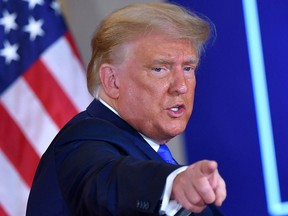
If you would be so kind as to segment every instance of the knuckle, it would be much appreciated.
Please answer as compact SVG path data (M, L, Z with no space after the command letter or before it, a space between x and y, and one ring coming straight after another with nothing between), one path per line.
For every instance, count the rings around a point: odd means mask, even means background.
M194 205L199 205L203 204L203 201L200 196L192 196L190 199L191 204Z
M199 192L199 193L204 201L209 204L214 202L216 198L216 196L214 192L211 187L206 187L208 186L201 188Z

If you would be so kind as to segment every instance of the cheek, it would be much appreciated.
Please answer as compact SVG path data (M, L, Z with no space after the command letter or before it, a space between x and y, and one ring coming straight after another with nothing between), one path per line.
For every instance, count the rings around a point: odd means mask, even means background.
M188 91L187 89L187 94L190 98L191 96L193 100L195 91L196 84L196 80L194 79L190 80L187 82Z
M145 94L145 92L138 86L134 84L131 84L132 82L131 83L120 89L120 93L119 102L122 106L127 107L128 107L128 112L135 113L140 111L141 110L141 106L144 106L147 102L144 96Z
M186 102L189 113L189 115L191 115L193 108L194 102L195 90L195 86L196 82L194 80L194 83L193 81L188 89L188 91L186 97L187 101Z
M157 97L159 97L159 93L163 92L163 85L157 83L156 84L154 80L147 79L147 77L139 77L141 78L131 80L126 82L126 84L122 90L122 94L127 100L136 99L140 103L150 102L150 103Z

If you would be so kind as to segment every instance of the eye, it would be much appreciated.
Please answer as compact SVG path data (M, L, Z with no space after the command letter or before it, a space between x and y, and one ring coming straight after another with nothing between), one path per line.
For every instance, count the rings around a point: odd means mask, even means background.
M189 74L190 75L194 75L195 73L195 67L191 66L185 66L183 69L184 73L188 75Z
M160 67L154 67L156 68L152 68L152 70L159 73L160 72L164 69Z
M184 67L184 71L189 72L193 70L193 68L188 66L186 67Z
M150 70L150 75L156 78L162 78L166 77L169 73L170 69L165 66L160 65L160 66L158 65L156 66L152 66Z
M189 66L185 67L184 66L184 71L191 72L189 71L194 71L194 68Z

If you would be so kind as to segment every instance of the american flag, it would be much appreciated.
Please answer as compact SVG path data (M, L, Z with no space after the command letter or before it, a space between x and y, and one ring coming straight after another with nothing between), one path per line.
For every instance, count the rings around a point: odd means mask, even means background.
M91 100L86 87L85 73L71 36L62 18L58 2L50 0L0 0L0 216L10 215L15 216L25 215L27 201L35 170L40 158L59 129L74 115L85 108Z

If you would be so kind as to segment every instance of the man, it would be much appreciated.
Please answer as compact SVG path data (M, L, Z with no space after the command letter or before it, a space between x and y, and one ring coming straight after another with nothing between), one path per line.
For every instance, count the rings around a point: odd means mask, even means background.
M166 142L183 132L192 113L195 85L195 73L203 46L210 33L209 23L177 6L166 3L149 3L128 6L113 13L101 23L92 41L92 57L89 64L87 78L89 91L96 98L85 111L77 115L61 130L41 159L30 194L27 209L27 215L96 215L100 216L111 215L158 215L162 214L173 215L182 207L186 211L208 215L221 215L215 204L220 207L226 196L225 184L218 172L217 163L213 161L201 161L186 167L178 165L171 159L170 163L165 162L157 152L165 147Z

